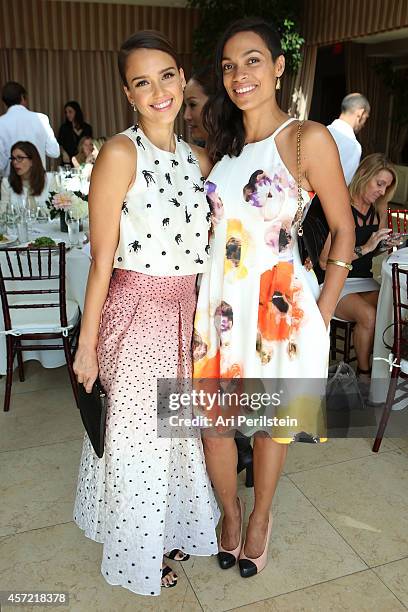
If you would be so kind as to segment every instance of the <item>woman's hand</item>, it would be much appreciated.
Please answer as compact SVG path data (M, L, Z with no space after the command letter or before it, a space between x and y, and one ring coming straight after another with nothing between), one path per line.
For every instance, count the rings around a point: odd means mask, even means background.
M91 392L94 383L98 375L98 369L99 371L96 349L83 346L79 346L75 356L74 364L73 366L74 372L77 377L78 382L83 384L87 393Z
M391 229L387 228L382 228L372 234L368 240L363 247L366 252L371 252L375 250L380 242L386 238L392 231Z

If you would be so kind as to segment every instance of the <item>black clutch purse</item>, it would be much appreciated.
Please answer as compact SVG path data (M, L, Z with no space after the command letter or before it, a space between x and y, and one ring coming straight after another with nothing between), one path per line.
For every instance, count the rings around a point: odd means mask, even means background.
M78 384L78 407L80 411L82 421L91 443L97 456L100 458L104 455L104 442L105 434L106 414L107 396L98 378L94 384L91 392L87 393L82 383Z
M302 222L303 235L298 236L298 241L300 256L303 264L308 256L314 267L319 265L319 258L330 232L328 224L320 201L316 194L313 198L306 215Z

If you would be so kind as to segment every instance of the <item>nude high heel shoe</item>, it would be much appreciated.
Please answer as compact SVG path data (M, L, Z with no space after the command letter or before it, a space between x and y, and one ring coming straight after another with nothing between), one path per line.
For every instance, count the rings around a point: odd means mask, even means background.
M246 556L244 552L245 548L243 544L239 559L240 576L245 578L250 577L259 573L264 569L267 564L269 543L271 533L272 525L272 513L270 513L269 518L267 532L265 540L264 549L262 553L259 557L253 559Z
M238 499L240 507L241 515L240 536L238 546L233 550L227 550L223 548L221 544L222 540L222 528L221 530L219 547L219 551L217 555L219 565L221 569L229 569L235 565L239 557L241 551L242 545L242 537L244 516L245 510L245 506L239 497Z

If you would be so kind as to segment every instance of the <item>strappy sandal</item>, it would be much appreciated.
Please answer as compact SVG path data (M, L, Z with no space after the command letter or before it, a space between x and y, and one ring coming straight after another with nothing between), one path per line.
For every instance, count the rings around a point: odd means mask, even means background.
M166 565L162 568L161 575L161 587L164 588L171 588L177 585L177 574L174 574L174 578L172 582L163 582L163 579L169 574L173 572L174 572L170 566Z
M168 553L165 553L164 556L165 557L169 559L181 562L187 561L190 557L190 555L186 553L185 553L179 549L174 549ZM177 555L181 555L181 557L177 559Z

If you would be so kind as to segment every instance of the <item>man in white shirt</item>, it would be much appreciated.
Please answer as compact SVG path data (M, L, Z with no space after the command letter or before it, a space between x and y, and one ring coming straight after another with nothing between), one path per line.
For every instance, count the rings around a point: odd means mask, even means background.
M356 137L356 135L364 126L370 114L370 105L367 99L361 93L353 93L346 96L342 101L340 117L327 127L336 142L339 151L341 164L343 168L346 184L349 185L355 173L360 162L362 150L361 146Z
M16 82L9 82L4 85L2 92L2 100L8 109L6 113L0 117L0 175L8 176L10 167L9 160L11 148L17 141L29 141L37 147L45 169L45 155L54 158L60 157L60 148L50 124L49 119L46 115L30 111L27 107L27 93L24 87Z

